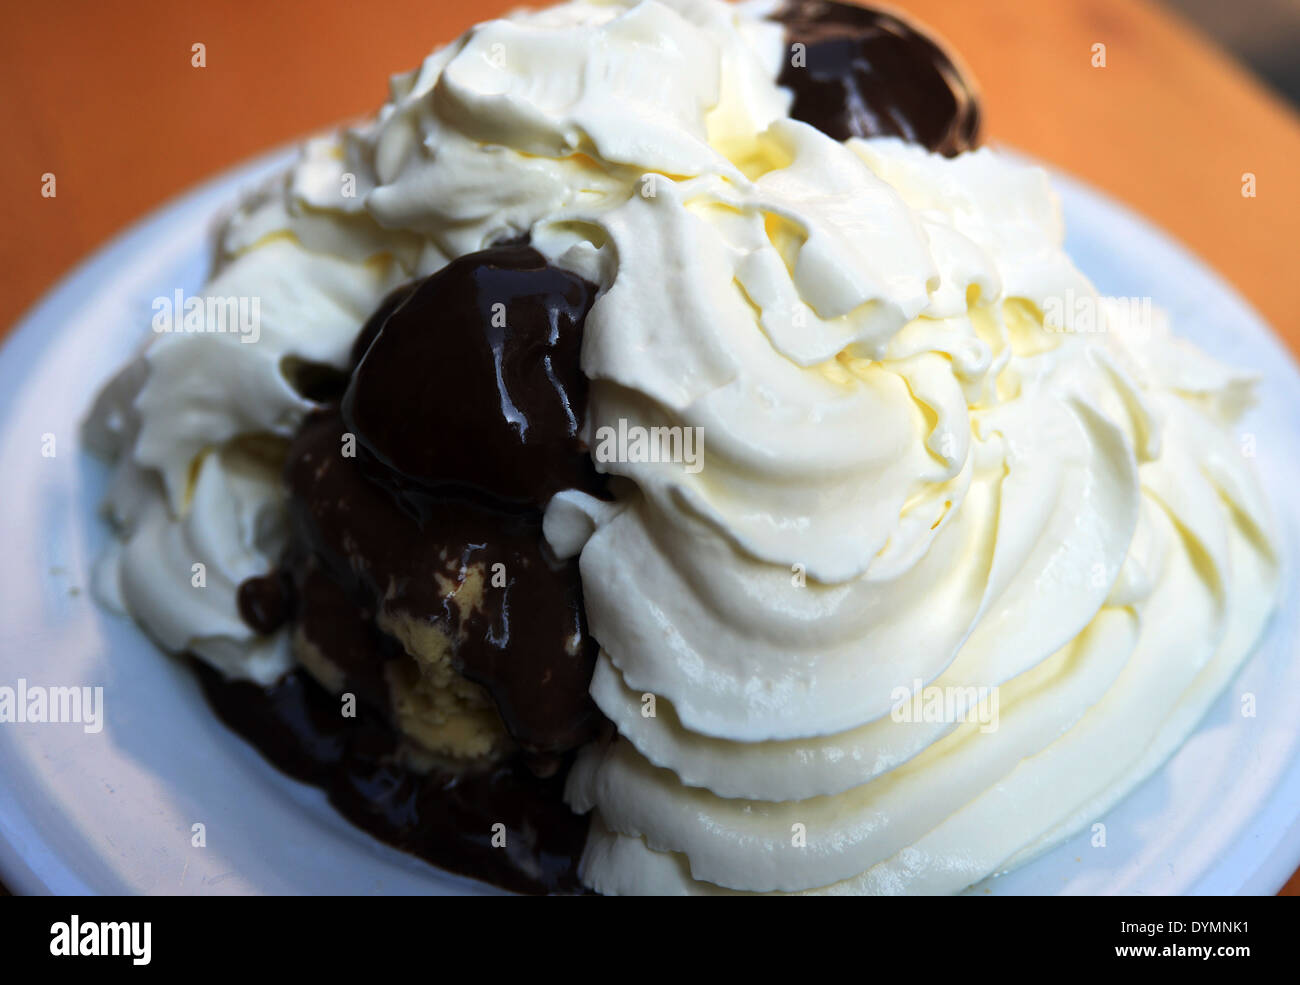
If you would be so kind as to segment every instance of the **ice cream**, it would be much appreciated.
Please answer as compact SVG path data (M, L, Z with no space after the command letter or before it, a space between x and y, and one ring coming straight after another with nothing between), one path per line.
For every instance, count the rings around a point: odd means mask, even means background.
M1177 747L1253 645L1271 609L1277 570L1266 506L1231 431L1252 382L1175 338L1159 315L1136 320L1097 293L1064 253L1060 214L1043 171L978 148L978 106L958 65L903 21L822 3L729 5L713 0L649 0L639 3L574 2L481 25L393 82L391 100L370 124L309 143L295 167L243 203L223 227L208 296L260 298L260 335L161 335L107 393L96 416L122 457L110 504L125 533L116 568L123 603L168 649L193 651L226 674L269 686L298 661L332 692L356 680L426 754L494 767L518 751L546 776L579 744L566 799L592 822L578 872L598 893L953 892L1031 856L1103 812ZM560 620L476 664L472 650L508 610L552 591ZM515 543L504 569L537 578L509 609L488 577L495 549ZM348 633L339 616L396 654L353 661L326 651ZM930 695L977 695L968 715L918 713ZM532 270L549 288L492 288L510 270ZM667 455L636 452L627 435L666 440ZM278 606L275 570L286 570L295 605ZM549 732L556 707L570 708L572 727ZM518 714L523 693L538 697L531 726ZM584 712L587 678L605 733ZM351 434L362 448L355 462L337 457ZM549 296L540 317L517 298ZM518 349L479 345L496 331Z

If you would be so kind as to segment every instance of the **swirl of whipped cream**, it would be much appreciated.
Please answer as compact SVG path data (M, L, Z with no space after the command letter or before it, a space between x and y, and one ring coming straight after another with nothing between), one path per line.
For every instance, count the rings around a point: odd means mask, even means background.
M602 287L586 325L582 365L591 382L586 429L592 447L605 428L698 428L700 462L598 460L615 477L616 503L561 492L546 513L546 534L558 555L579 555L591 631L603 648L591 692L619 735L585 752L569 778L569 802L595 814L582 874L600 892L926 892L958 890L1055 842L1124 794L1179 743L1250 648L1270 610L1276 579L1266 507L1230 432L1251 383L1151 324L1133 325L1109 308L1064 254L1060 213L1044 174L987 149L947 159L891 139L837 141L788 117L789 95L776 85L785 43L767 3L732 6L713 0L580 1L481 25L393 82L390 101L371 123L309 144L293 169L247 200L224 226L210 295L261 297L261 338L173 335L158 338L112 390L111 430L123 453L113 503L126 532L118 576L127 607L169 647L192 646L231 673L269 680L284 653L238 624L231 585L274 562L283 491L251 478L247 441L285 439L312 405L291 384L295 360L342 366L359 325L391 286L500 239L528 233L535 248ZM899 717L927 689L978 694L995 721ZM1056 331L1043 314L1068 297L1095 309L1102 332ZM160 584L204 560L223 590L199 597Z
M703 428L707 460L697 472L662 463L609 465L635 482L641 496L595 520L581 558L592 630L604 648L592 692L621 737L586 754L569 779L571 803L598 813L584 864L585 878L600 891L898 892L959 890L1030 850L1039 850L1124 792L1173 747L1250 648L1271 607L1276 575L1260 493L1228 430L1247 381L1170 338L1163 323L1133 324L1096 296L1064 257L1055 206L1038 174L983 151L950 161L890 141L848 142L870 178L884 181L915 213L880 239L906 253L915 225L928 231L931 306L908 308L912 286L866 249L871 222L848 220L866 264L858 277L846 250L768 265L765 299L748 290L742 271L767 244L735 235L736 213L769 207L761 192L716 216L687 197L659 199L702 220L644 224L619 249L676 235L658 254L703 257L716 242L713 306L668 323L731 341L747 316L753 338L767 323L769 299L797 295L819 318L861 305L896 318L891 335L849 337L830 365L849 400L865 389L881 403L854 423L837 421L821 363L769 347L717 345L737 358L686 401L663 386L661 369L697 352L663 337L664 312L649 312L654 345L601 346L605 330L635 336L642 310L630 305L593 310L591 427L628 415L647 427L669 423ZM953 690L997 688L998 723L898 721L899 694L927 685ZM1059 333L1042 318L1054 297L1085 297L1105 320L1101 335ZM802 249L813 247L816 213L790 206ZM849 218L865 196L846 185L846 205L829 213ZM818 290L857 289L837 306ZM808 378L807 388L775 381L779 372ZM821 260L840 278L813 273ZM691 380L698 362L672 378Z

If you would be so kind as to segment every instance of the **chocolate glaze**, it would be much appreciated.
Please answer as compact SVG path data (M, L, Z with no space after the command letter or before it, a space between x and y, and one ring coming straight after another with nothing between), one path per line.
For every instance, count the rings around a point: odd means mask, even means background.
M317 559L308 554L286 562L284 569L290 574L295 600L295 619L297 628L345 677L344 687L377 708L386 708L390 701L385 671L387 662L402 655L402 648L398 642L378 629L375 623L375 606L358 593L351 595L324 571Z
M789 57L777 81L795 93L790 116L814 126L839 141L851 137L896 136L952 157L979 144L980 110L973 86L941 46L904 20L883 11L829 0L790 0L772 17L785 25L788 44L805 44L806 65L795 66Z
M336 403L342 398L357 364L391 313L409 296L419 282L412 281L402 285L390 292L366 321L351 347L348 368L343 370L331 365L293 357L286 358L281 367L284 376L301 396L315 403L324 404Z
M239 584L237 592L237 604L241 617L250 627L263 634L273 633L282 626L289 617L290 601L290 587L282 573L274 572L267 575L250 578Z
M414 492L436 495L449 487L462 496L467 485L497 501L536 510L561 488L600 488L593 464L578 436L588 385L578 366L583 323L595 296L595 287L577 276L548 264L540 253L527 246L501 245L454 261L403 296L368 343L352 378L342 402L343 417L370 461L379 466L371 475L408 501Z
M267 633L292 618L295 631L343 675L344 689L358 696L361 718L343 719L336 699L300 670L270 689L225 682L205 671L204 687L217 712L285 771L325 788L342 813L376 835L445 867L515 889L552 892L577 890L576 864L587 826L562 803L563 774L574 749L593 737L602 720L587 692L598 647L587 632L577 561L559 562L542 537L542 511L553 492L574 487L604 496L604 484L577 434L586 408L586 381L578 367L583 322L595 296L595 286L557 268L528 246L510 242L458 259L429 278L401 287L388 296L359 332L346 373L302 361L289 376L304 395L323 404L303 422L285 458L291 541L279 571L239 586L240 611L251 627ZM404 765L396 753L402 740L392 721L385 665L406 652L382 627L397 617L435 626L451 640L450 663L489 694L517 750L501 762L421 774ZM491 824L507 824L507 851L490 847Z
M401 285L389 293L367 320L354 342L350 354L349 372L343 379L342 385L337 395L340 400L353 372L388 319L411 295L419 285L421 281L412 281Z
M270 688L229 680L198 660L193 661L209 703L226 724L257 747L280 771L324 789L334 807L354 824L394 846L417 855L442 868L525 893L583 893L575 870L586 836L588 818L573 814L562 802L563 775L541 780L512 761L480 772L417 772L404 765L398 754L398 740L385 717L360 703L355 719L341 716L338 701L302 671L294 671ZM505 825L505 847L493 847L493 825Z
M417 519L341 451L346 428L336 408L311 415L290 448L287 469L292 536L299 553L289 562L303 610L302 624L309 638L351 675L377 665L376 655L331 624L348 619L371 623L381 601L388 612L435 623L458 642L451 661L459 672L489 690L511 735L529 751L546 754L568 749L589 737L597 715L587 693L597 647L587 634L576 561L558 562L547 554L542 538L540 510L507 513L456 497L427 501L428 519ZM459 585L476 565L483 584L482 604L466 613L447 595L446 585ZM501 576L492 584L494 564Z

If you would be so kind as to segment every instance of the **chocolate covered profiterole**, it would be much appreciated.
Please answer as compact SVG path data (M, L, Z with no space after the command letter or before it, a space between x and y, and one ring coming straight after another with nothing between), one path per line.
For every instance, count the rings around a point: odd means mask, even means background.
M979 141L980 107L971 80L959 68L951 54L912 24L884 10L826 0L789 0L773 17L785 26L789 45L803 44L799 57L788 59L777 81L795 94L789 116L812 125L839 141L854 137L896 136L950 157L975 147Z
M505 245L459 258L425 280L397 289L364 327L354 347L352 372L347 377L317 366L305 374L325 405L305 421L289 449L285 473L293 537L281 570L240 585L240 611L251 626L268 633L292 613L297 653L314 680L298 675L266 692L205 675L207 691L218 711L293 774L326 787L339 807L370 830L453 870L470 872L516 890L577 891L572 864L587 824L562 806L560 769L566 754L592 736L599 717L587 693L596 647L586 630L577 565L549 557L541 532L541 509L554 492L572 487L603 495L604 484L578 436L586 401L586 382L578 368L583 321L594 297L594 286L549 264L527 245ZM356 693L364 713L354 722L343 717L332 694ZM508 853L491 850L491 826L505 822Z

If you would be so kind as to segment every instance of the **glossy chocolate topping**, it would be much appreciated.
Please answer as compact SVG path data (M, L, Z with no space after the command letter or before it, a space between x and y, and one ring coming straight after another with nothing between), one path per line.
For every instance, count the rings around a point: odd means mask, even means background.
M289 617L291 593L285 577L279 571L267 575L250 578L240 584L237 593L237 603L240 614L245 623L261 634L270 634L282 626Z
M414 490L435 495L448 489L462 495L467 485L500 502L538 509L560 489L599 487L590 457L578 438L588 383L579 368L581 326L595 297L595 288L575 275L552 266L528 245L502 245L453 261L402 298L367 345L349 385L342 404L343 417L369 459L380 467L374 476L405 497Z
M974 89L942 47L908 23L885 11L825 0L790 0L773 17L785 26L788 45L803 44L802 52L790 51L777 82L794 93L790 116L813 125L838 141L853 137L896 136L951 157L977 146L981 115Z
M352 460L341 454L346 429L335 408L312 414L291 446L287 468L293 540L299 549L290 562L307 636L351 676L363 676L350 635L315 625L314 611L332 621L349 607L358 623L372 620L382 604L387 613L434 624L455 641L452 663L462 675L484 686L493 697L509 733L527 750L539 753L561 752L588 738L597 714L587 694L597 647L587 634L576 561L558 562L548 556L542 538L540 510L504 512L453 497L426 502L427 518L418 520ZM451 591L472 577L482 588L481 598L466 612ZM360 663L378 664L382 655L363 652Z
M229 680L196 659L195 666L208 701L222 720L253 744L282 772L325 789L332 804L351 822L379 838L441 867L524 893L581 893L576 866L586 838L588 818L573 814L562 802L563 774L541 780L512 761L479 771L455 772L438 769L423 774L406 767L398 754L396 734L384 716L361 704L356 719L340 716L338 701L299 669L269 688Z
M550 264L527 245L510 243L457 259L436 274L394 291L361 328L347 373L301 361L285 368L297 389L323 406L306 418L285 459L291 543L279 571L247 581L239 587L240 612L258 632L270 632L288 620L359 698L360 719L343 718L336 699L299 670L269 690L204 677L208 696L220 714L283 769L326 788L338 809L369 831L443 866L525 892L579 889L575 868L587 825L562 803L563 770L571 751L592 737L602 720L588 694L597 646L587 633L577 562L554 559L542 536L542 511L554 491L577 487L602 496L605 489L578 434L585 410L587 384L578 367L583 323L596 294L594 286ZM403 764L390 700L388 662L411 659L392 632L402 624L435 630L455 671L485 689L517 750L504 759L418 773ZM507 851L489 846L491 823L507 824Z

